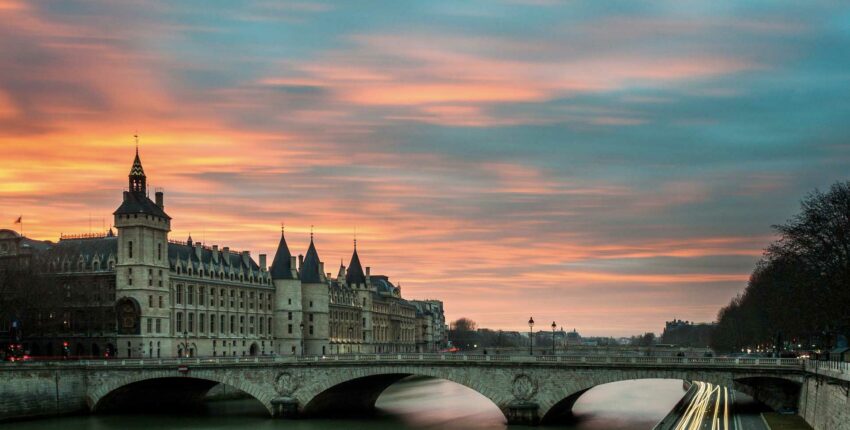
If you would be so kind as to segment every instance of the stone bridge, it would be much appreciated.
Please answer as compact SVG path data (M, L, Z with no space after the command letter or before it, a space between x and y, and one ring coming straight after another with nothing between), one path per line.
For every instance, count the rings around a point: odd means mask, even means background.
M153 407L200 398L213 386L220 383L239 389L261 402L273 417L300 417L325 415L366 414L374 411L375 402L384 390L398 380L413 375L440 378L466 386L486 397L501 410L510 424L537 424L541 422L555 422L570 415L572 406L583 393L597 385L620 381L651 378L699 380L727 386L752 395L772 407L797 407L800 389L806 377L803 361L792 359L566 356L531 356L400 354L315 357L151 359L145 360L95 360L72 362L23 364L17 368L37 371L76 372L78 391L91 411L107 410L129 404L139 408L140 403L157 403Z

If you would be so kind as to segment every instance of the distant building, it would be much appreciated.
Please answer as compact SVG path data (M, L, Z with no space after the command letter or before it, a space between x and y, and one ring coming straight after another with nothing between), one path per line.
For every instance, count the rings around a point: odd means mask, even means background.
M710 343L711 336L716 326L716 323L697 323L675 319L671 321L666 322L664 330L661 337L660 343L680 346L695 347L707 347Z

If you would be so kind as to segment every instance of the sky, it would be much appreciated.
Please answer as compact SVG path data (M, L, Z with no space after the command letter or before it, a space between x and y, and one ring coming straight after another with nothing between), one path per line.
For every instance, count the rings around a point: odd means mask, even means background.
M714 321L719 308L742 291L764 248L776 237L771 227L792 217L806 193L850 178L850 3L834 1L589 1L525 0L447 1L153 1L145 2L0 0L0 228L19 228L12 222L22 214L26 236L57 241L60 234L99 232L108 227L126 185L137 132L149 185L164 188L166 210L173 218L171 239L187 238L273 256L283 222L292 253L306 253L311 225L324 266L335 273L341 258L347 266L355 230L362 264L400 284L404 297L443 299L448 318L470 317L483 327L524 330L530 315L545 329L552 322L585 335L627 335L661 331L665 320Z

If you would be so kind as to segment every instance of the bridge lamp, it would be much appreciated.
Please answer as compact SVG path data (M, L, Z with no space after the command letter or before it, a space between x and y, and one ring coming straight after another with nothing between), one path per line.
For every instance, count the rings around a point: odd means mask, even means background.
M530 344L529 343L530 350L529 348L530 355L533 355L533 330L534 322L533 317L530 317L528 322L529 328L529 334Z
M552 354L555 355L555 336L556 324L554 320L551 325L552 331Z

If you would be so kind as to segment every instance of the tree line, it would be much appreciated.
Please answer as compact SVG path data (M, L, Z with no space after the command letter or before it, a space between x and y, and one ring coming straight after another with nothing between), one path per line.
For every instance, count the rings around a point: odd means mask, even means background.
M800 212L783 224L772 226L780 237L768 247L752 273L745 291L719 311L717 327L712 338L712 347L719 351L738 351L749 348L775 349L792 348L810 349L829 348L840 338L850 334L850 181L833 184L827 192L813 191L802 200Z

